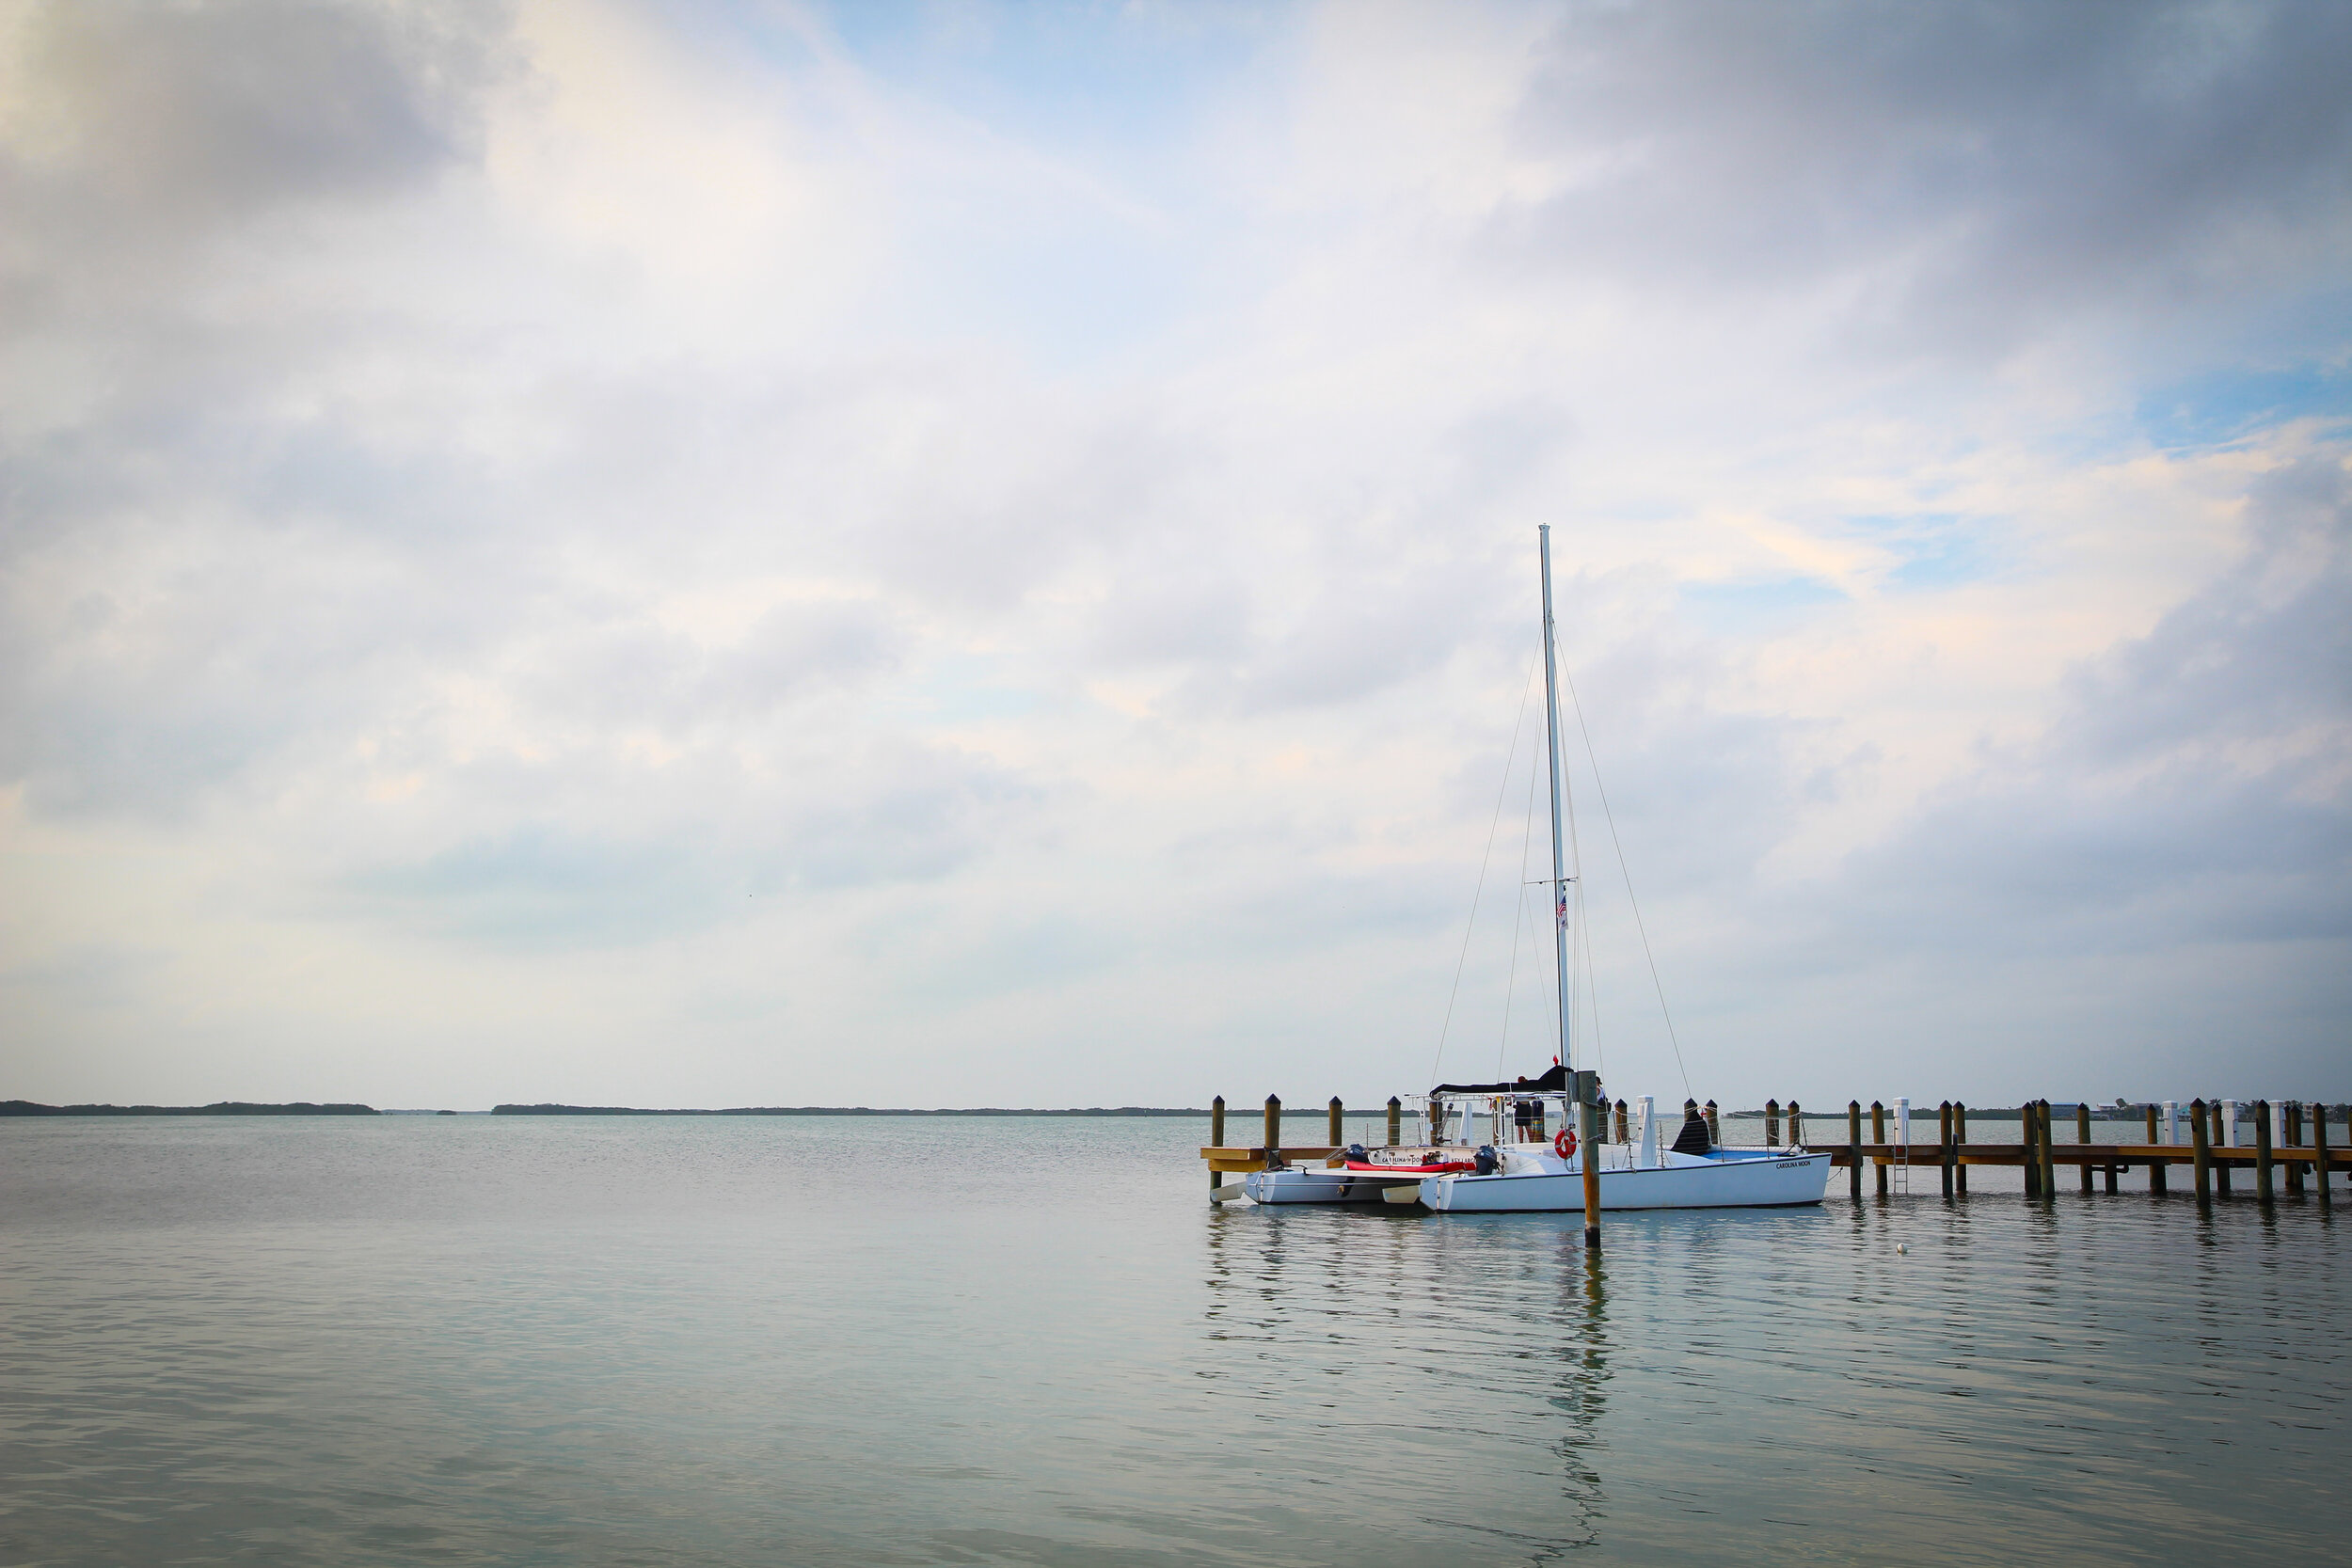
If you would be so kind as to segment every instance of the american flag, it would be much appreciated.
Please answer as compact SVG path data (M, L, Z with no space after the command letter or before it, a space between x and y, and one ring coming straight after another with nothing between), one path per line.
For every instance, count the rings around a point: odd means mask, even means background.
M1568 901L1563 882L1559 890L1556 906L1556 916L1559 926L1565 930L1568 925Z

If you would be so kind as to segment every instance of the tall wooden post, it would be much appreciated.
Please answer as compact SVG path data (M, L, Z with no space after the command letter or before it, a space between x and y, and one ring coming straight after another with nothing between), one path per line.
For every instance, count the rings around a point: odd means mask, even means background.
M2159 1158L2153 1158L2148 1161L2149 1187L2152 1194L2161 1195L2167 1192L2167 1162ZM2146 1142L2151 1146L2158 1145L2158 1107L2151 1101L2145 1111Z
M2273 1147L2270 1104L2265 1101L2258 1100L2254 1105L2256 1131L2256 1185L2258 1200L2265 1206L2274 1201Z
M1862 1197L1861 1110L1858 1101L1849 1101L1849 1140L1850 1191L1851 1198L1858 1202Z
M1792 1099L1787 1108L1788 1141L1791 1146L1803 1146L1804 1139L1801 1111L1798 1101Z
M2212 1196L2209 1122L2204 1102L2201 1099L2191 1101L2191 1117L2195 1195L2200 1205L2209 1204Z
M2332 1199L2328 1172L2328 1157L2327 1103L2322 1101L2312 1102L2312 1143L2314 1154L2314 1174L2316 1194L2322 1208L2330 1208Z
M1599 1145L1602 1130L1600 1116L1601 1089L1597 1071L1583 1070L1573 1075L1579 1110L1580 1162L1585 1215L1584 1241L1588 1251L1597 1252L1601 1246L1600 1232Z
M1871 1120L1871 1142L1883 1148L1887 1143L1883 1104L1875 1100L1870 1107ZM1873 1156L1876 1195L1882 1198L1887 1197L1889 1189L1889 1162L1883 1152Z
M1954 1196L1954 1178L1957 1162L1952 1132L1952 1103L1947 1101L1939 1104L1939 1160L1943 1198L1949 1200Z
M2029 1199L2040 1197L2040 1165L2036 1151L2038 1117L2034 1103L2029 1101L2020 1109L2021 1141L2024 1158L2024 1186L2026 1196Z
M1209 1143L1214 1147L1223 1147L1225 1140L1225 1120L1226 1101L1220 1094L1213 1100L1211 1114L1212 1124ZM1209 1171L1209 1184L1213 1193L1223 1181L1225 1174L1213 1168Z
M1270 1171L1281 1168L1280 1139L1281 1103L1278 1096L1269 1095L1264 1103L1264 1151L1265 1168Z
M2223 1102L2217 1100L2208 1104L2207 1113L2211 1122L2208 1146L2215 1148L2232 1147L2235 1127L2224 1127L2225 1115ZM2216 1184L2222 1195L2226 1196L2232 1191L2232 1168L2226 1162L2216 1164Z
M1618 1099L1613 1105L1614 1141L1619 1144L1630 1143L1629 1113L1629 1106L1626 1101Z
M2037 1110L2038 1124L2037 1136L2042 1192L2045 1197L2055 1197L2055 1170L2051 1103L2045 1099L2038 1101Z
M2286 1146L2299 1148L2304 1143L2302 1127L2303 1108L2300 1102L2291 1101L2284 1103L2283 1114ZM2299 1196L2305 1189L2303 1165L2297 1162L2289 1162L2285 1168L2285 1186L2288 1193Z
M1343 1111L1341 1097L1334 1096L1328 1102L1327 1113L1328 1132L1327 1145L1335 1149L1343 1146Z
M1955 1101L1953 1114L1954 1125L1955 1187L1958 1196L1967 1196L1968 1168L1958 1160L1959 1148L1968 1143L1965 1102Z
M1402 1107L1400 1100L1392 1095L1388 1101L1388 1146L1393 1148L1401 1144Z
M1710 1146L1720 1148L1723 1143L1717 1103L1710 1099L1704 1106L1704 1117L1709 1134Z
M1776 1099L1768 1099L1765 1108L1765 1132L1764 1143L1767 1148L1777 1147L1779 1143L1779 1106Z
M2090 1111L2087 1102L2078 1102L2076 1114L2078 1145L2087 1145L2091 1142ZM2092 1168L2087 1161L2081 1167L2081 1190L2087 1194L2092 1192Z

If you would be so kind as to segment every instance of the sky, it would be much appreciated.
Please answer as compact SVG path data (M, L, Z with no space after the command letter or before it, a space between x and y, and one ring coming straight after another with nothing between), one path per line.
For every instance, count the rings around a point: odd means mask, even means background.
M1551 528L1579 879L1576 1051L1615 1094L1721 1100L2352 1098L2352 8L2330 4L607 4L40 3L0 3L0 1095L42 1101L1032 1106L1361 1103L1551 1060L1535 531Z

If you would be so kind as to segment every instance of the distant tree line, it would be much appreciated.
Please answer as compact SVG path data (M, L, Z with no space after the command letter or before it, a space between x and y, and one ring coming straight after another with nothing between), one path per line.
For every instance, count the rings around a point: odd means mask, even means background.
M382 1113L366 1104L297 1102L274 1103L221 1101L200 1106L81 1104L56 1106L21 1100L0 1101L0 1116L27 1117L155 1116L376 1116Z

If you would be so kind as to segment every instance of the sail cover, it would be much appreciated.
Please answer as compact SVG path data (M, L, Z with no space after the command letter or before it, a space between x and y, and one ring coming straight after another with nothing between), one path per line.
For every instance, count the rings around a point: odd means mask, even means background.
M1567 1070L1564 1066L1556 1064L1536 1078L1520 1077L1514 1082L1467 1085L1442 1084L1430 1092L1435 1095L1486 1094L1501 1095L1554 1092L1565 1092L1568 1086Z

